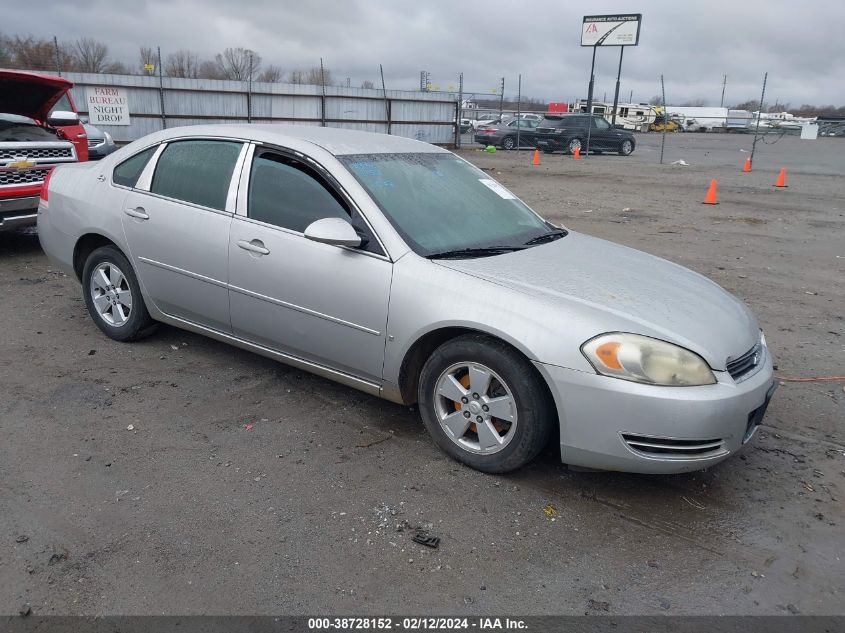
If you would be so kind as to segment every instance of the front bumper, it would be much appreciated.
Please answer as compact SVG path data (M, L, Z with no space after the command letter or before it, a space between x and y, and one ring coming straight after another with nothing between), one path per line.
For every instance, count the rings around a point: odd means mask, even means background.
M596 469L643 473L677 473L697 470L713 465L738 452L753 435L762 418L775 387L771 359L766 348L765 358L756 372L738 384L725 372L714 372L719 383L697 387L667 387L651 386L536 362L536 366L548 383L556 403L560 427L561 460L567 464Z
M39 196L23 196L25 197L8 198L0 199L0 231L10 230L25 226L30 226L36 224Z

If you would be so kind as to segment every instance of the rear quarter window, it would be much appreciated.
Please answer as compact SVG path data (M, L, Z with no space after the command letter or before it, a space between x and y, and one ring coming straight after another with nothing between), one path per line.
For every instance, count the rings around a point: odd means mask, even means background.
M142 151L117 165L114 169L112 176L113 183L119 185L134 188L140 176L152 155L156 150L158 146L153 146Z
M150 191L156 194L218 210L225 210L226 200L234 168L242 148L242 143L230 141L204 140L188 140L169 143L158 159Z

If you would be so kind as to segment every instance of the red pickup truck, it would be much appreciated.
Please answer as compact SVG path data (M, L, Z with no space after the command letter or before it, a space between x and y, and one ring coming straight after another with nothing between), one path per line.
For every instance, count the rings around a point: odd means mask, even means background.
M70 91L74 83L63 78L30 72L0 69L0 231L36 223L38 202L43 182L52 167L58 164L88 160L87 138Z

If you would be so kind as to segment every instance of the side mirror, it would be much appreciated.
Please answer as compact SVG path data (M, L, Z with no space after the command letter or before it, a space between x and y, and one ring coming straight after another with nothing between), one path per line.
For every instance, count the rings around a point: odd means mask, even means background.
M305 229L304 236L308 239L317 242L338 246L357 247L361 246L362 240L350 223L341 218L334 217L320 219L312 223Z
M49 125L61 127L59 126L77 125L80 121L79 117L76 112L66 111L61 111L57 110L50 114L47 121Z

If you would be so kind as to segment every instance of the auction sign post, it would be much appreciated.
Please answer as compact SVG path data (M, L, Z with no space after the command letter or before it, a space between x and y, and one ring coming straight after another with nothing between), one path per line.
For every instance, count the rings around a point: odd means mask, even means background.
M592 127L592 108L594 84L594 73L596 50L599 46L616 46L620 47L619 65L616 84L611 124L615 125L616 113L618 106L621 73L622 59L625 46L634 46L638 45L642 14L584 16L581 34L581 46L589 46L593 48L588 96L587 111L591 118L587 138L586 154L589 155L590 131Z
M86 99L89 122L94 125L130 125L128 99L124 88L96 86L86 88Z

